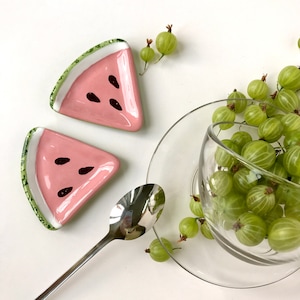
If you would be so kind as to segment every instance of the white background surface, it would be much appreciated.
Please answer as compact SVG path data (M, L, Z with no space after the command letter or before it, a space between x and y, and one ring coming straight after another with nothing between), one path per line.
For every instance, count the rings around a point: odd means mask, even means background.
M300 0L229 0L225 1L175 0L129 1L113 0L107 1L51 0L0 0L0 47L1 126L0 251L0 299L33 299L37 296L105 235L108 229L108 218L111 207L126 191L145 182L147 169L152 153L163 134L182 115L206 102L225 97L235 88L245 92L248 82L268 72L268 82L275 87L277 72L287 64L300 64L300 54L296 44L300 34ZM145 44L145 38L154 38L168 24L172 24L179 43L176 53L150 68L144 76L139 78L145 121L141 131L134 133L125 132L79 121L60 115L50 109L49 96L57 79L69 64L82 53L94 45L111 38L123 38L132 46L138 72L144 67L137 54ZM237 290L218 287L204 282L185 272L172 261L162 264L154 263L143 251L155 236L152 231L133 242L115 241L106 247L49 299L183 299L240 299L300 299L300 275L299 271L283 281L266 287L247 290ZM44 126L79 139L113 153L121 159L122 167L118 175L68 225L56 232L49 231L42 226L32 211L23 191L20 178L20 158L25 135L34 126Z

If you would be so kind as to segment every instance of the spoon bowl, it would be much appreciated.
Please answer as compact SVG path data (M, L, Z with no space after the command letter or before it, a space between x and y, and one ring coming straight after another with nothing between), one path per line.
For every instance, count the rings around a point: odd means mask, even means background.
M61 276L39 296L35 300L39 300L45 299L56 290L68 279L86 263L106 245L110 242L116 239L127 240L132 240L141 236L153 227L153 226L159 218L164 207L165 199L165 195L163 190L158 184L145 184L134 189L125 194L114 206L111 211L109 219L109 231L106 236L102 239L78 261Z

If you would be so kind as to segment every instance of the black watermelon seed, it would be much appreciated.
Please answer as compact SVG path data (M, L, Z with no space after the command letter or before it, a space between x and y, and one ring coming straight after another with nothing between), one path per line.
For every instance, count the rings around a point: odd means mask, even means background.
M70 193L72 191L73 187L68 187L64 188L58 191L57 195L59 196L57 197L63 197Z
M100 100L94 93L90 92L86 94L86 96L89 101L99 103L100 101Z
M109 81L115 88L119 88L119 84L115 76L113 75L109 75L108 79Z
M122 108L118 101L114 99L110 99L109 101L111 106L120 111L122 110Z
M88 173L95 168L91 166L87 166L89 167L80 168L78 171L78 172L80 175L84 175Z
M62 165L68 163L70 160L70 158L66 157L59 157L55 159L55 164L60 165Z

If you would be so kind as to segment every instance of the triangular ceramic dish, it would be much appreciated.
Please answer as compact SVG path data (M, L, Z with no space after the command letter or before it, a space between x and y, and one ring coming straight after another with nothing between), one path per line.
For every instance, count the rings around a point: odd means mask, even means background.
M136 131L141 128L143 121L143 115L135 67L131 49L126 41L119 39L113 39L104 42L92 48L83 54L72 63L65 71L59 79L52 92L50 98L50 106L56 111L67 116L102 125L129 131Z
M23 188L30 203L35 213L44 226L52 230L57 229L69 221L78 210L104 185L109 181L119 168L119 161L115 156L100 149L94 147L72 138L42 127L38 127L32 129L27 135L23 147L21 163L21 172Z

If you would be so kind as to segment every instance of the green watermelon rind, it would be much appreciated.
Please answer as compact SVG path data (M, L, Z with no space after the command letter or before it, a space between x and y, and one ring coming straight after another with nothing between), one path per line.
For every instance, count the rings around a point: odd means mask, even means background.
M73 62L63 73L58 80L50 95L50 106L53 110L54 108L54 104L56 100L57 95L61 87L65 81L69 74L73 69L76 66L83 60L90 55L103 48L109 45L120 42L125 42L126 44L126 41L122 39L117 38L115 39L111 39L103 42L91 48L85 52L74 61Z
M28 183L27 171L27 161L28 147L30 143L31 139L38 129L38 127L37 127L30 130L27 135L24 142L21 158L21 177L23 188L25 192L27 198L35 214L38 218L39 220L47 229L52 230L57 230L46 218L41 211L38 206L31 192L31 190Z

